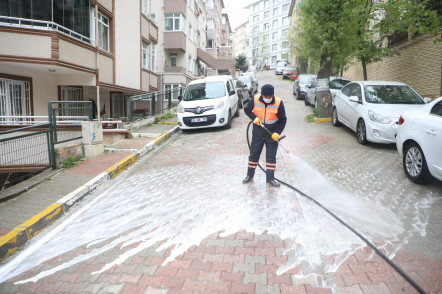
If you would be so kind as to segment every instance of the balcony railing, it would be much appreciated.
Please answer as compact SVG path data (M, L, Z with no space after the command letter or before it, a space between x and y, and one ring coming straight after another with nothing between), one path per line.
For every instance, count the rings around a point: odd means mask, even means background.
M52 31L56 31L91 45L95 45L95 41L90 38L80 34L54 22L48 21L30 19L13 17L5 16L0 16L0 25L5 26L28 28L43 30Z

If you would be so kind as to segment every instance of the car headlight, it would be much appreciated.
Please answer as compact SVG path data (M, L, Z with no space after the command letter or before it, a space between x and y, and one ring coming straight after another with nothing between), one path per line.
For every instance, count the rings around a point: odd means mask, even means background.
M180 103L178 106L177 112L180 113L184 113L185 111L184 112L184 108Z
M370 119L375 122L384 124L388 124L392 121L391 120L370 110L368 111L369 117Z
M225 106L224 102L219 103L216 107L216 109L220 109L224 108L224 104Z

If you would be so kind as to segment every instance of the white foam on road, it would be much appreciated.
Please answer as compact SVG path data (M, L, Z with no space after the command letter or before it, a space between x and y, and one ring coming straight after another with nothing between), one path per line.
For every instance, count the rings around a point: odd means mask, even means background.
M366 244L315 204L284 186L278 189L266 187L263 175L257 175L253 183L244 186L235 175L208 172L206 165L195 165L192 171L201 175L188 180L185 175L189 173L188 165L147 169L118 182L108 190L85 201L77 211L65 218L50 230L32 240L26 249L0 268L0 283L29 270L57 256L65 258L63 254L81 247L81 252L74 257L18 283L35 282L42 278L116 248L121 248L121 253L96 273L102 272L121 263L145 249L162 242L159 250L174 246L163 265L185 252L193 245L197 245L210 234L220 232L222 237L242 230L259 234L265 233L279 235L290 245L284 253L288 258L287 264L280 266L277 273L281 274L295 267L300 269L300 279L313 274L319 286L334 287L329 274L336 271L349 255ZM310 195L366 236L369 240L383 248L391 256L407 241L403 238L404 228L404 217L393 212L376 201L354 196L339 190L321 174L296 157L291 157L292 164L296 167L294 176L300 189ZM419 226L425 226L426 210L421 204L419 208L423 216ZM424 206L430 207L431 198L423 198ZM407 212L414 211L415 206L409 206ZM237 157L232 155L232 162Z

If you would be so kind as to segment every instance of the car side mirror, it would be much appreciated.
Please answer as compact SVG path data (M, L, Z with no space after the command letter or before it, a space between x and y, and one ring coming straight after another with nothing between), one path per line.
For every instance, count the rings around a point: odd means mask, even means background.
M179 95L178 98L179 101L182 101L183 97L182 95Z
M349 99L349 101L354 102L360 103L359 102L359 98L356 96L350 96Z
M432 99L427 97L423 98L426 104L427 103L428 103L432 101Z
M229 93L230 96L235 94L236 93L235 90L231 90Z

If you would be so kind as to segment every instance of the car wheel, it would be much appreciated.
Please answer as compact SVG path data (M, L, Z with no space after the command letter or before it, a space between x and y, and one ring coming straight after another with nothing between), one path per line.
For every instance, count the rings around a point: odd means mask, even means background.
M359 143L362 145L364 145L367 143L366 132L366 127L365 123L363 119L360 119L357 124L356 134L358 142Z
M231 112L231 110L229 110L228 117L228 121L226 125L225 126L226 129L231 129L232 125Z
M339 123L337 109L335 106L333 109L332 118L332 122L333 126L338 127L340 126L340 121Z
M234 112L234 117L239 117L240 116L239 105L238 105L235 114Z
M403 158L403 167L406 175L409 179L415 183L420 184L429 182L432 178L429 172L425 157L419 145L415 142L410 142L412 143L406 145L404 149Z

